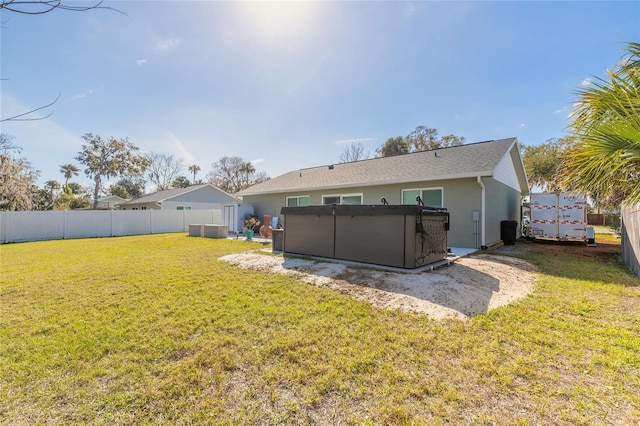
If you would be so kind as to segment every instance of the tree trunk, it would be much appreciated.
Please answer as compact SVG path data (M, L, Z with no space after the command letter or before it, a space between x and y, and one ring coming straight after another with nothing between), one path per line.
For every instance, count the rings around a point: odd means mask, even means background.
M92 208L93 210L97 210L98 204L98 199L100 187L101 179L99 175L96 175L94 179L95 183L94 192L94 199Z

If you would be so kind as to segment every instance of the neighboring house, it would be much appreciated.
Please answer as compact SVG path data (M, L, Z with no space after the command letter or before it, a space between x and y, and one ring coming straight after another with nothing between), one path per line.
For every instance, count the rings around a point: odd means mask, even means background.
M246 203L254 206L256 214L280 216L281 207L329 204L380 204L383 197L390 204L417 204L416 197L420 196L426 206L447 208L450 214L450 230L448 234L448 245L452 247L485 248L501 242L501 220L520 221L522 196L530 194L527 179L516 138L510 138L463 145L407 154L318 167L293 171L250 187L236 194Z
M104 197L99 197L98 199L97 210L113 210L118 208L119 204L126 202L128 201L122 197L116 196L106 196ZM91 201L91 206L83 209L91 209L94 201Z
M188 186L187 188L179 188L160 191L137 198L120 204L119 207L122 210L147 210L151 209L160 210L204 210L215 209L222 210L225 204L236 204L240 202L237 198L210 184Z

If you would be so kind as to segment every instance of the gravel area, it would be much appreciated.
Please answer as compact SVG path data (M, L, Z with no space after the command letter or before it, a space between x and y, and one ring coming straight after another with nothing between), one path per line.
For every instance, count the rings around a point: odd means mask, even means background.
M328 287L381 308L426 314L435 319L454 318L465 319L514 302L528 295L533 289L536 275L534 266L527 262L513 257L490 254L481 254L457 259L453 264L435 270L418 273L391 272L361 265L271 255L254 252L245 252L226 256L219 259L242 268L271 273L293 274L304 282Z

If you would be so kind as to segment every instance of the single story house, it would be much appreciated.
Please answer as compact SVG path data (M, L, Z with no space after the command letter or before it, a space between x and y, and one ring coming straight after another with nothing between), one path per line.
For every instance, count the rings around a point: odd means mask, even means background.
M239 199L210 184L203 184L190 186L186 188L178 188L159 191L125 202L119 204L119 210L147 210L151 209L158 210L206 210L215 209L222 210L224 205L229 204L239 204Z
M98 199L97 210L113 210L118 208L119 204L128 201L120 196L111 196L99 197ZM93 204L93 200L91 200L91 205ZM86 209L92 209L89 207L85 208Z
M530 193L518 143L516 137L468 144L400 155L323 166L292 171L250 187L237 193L244 203L253 205L256 214L278 216L281 223L283 219L280 213L282 207L330 204L381 204L383 197L388 204L417 204L416 197L420 197L426 206L447 208L450 214L450 229L448 233L448 245L452 247L485 248L501 242L501 221L521 221L521 197Z

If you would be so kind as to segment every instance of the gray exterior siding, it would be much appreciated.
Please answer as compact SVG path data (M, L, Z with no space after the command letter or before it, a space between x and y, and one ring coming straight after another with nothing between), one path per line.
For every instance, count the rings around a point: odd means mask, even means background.
M230 195L211 185L206 184L182 189L172 189L158 192L141 197L135 200L120 204L120 209L127 210L135 209L158 210L176 210L178 206L190 206L192 210L208 210L215 209L222 210L224 204L238 204L238 199Z
M176 210L176 206L191 206L192 210L221 209L224 204L238 203L237 199L229 196L211 187L205 187L200 189L173 197L164 201L162 207L163 210Z
M485 233L486 231L486 245L489 246L501 240L501 222L505 220L513 220L518 221L520 226L520 217L521 195L518 191L503 184L491 178L482 179L486 189L486 212L487 216Z
M351 195L362 194L362 204L377 205L383 196L390 205L402 204L402 190L442 188L442 205L450 214L449 246L456 247L479 248L493 245L501 240L501 221L506 220L520 220L521 196L529 193L526 176L516 138L510 138L406 154L292 171L240 191L243 202L254 206L256 214L260 216L267 214L283 219L280 215L280 209L286 205L287 196L309 196L309 205L323 205L323 196ZM427 199L435 194L424 194Z
M398 184L367 187L344 188L338 191L330 190L244 196L244 202L255 206L255 214L262 216L266 214L280 217L281 224L283 219L279 212L286 204L286 196L310 196L310 205L322 205L322 195L363 193L363 204L380 204L381 197L385 197L389 204L401 204L402 189L427 188L443 188L444 206L450 212L450 229L448 233L448 245L454 247L480 248L482 243L481 222L477 223L477 239L473 218L474 210L480 215L482 207L482 194L481 189L475 178L466 178L443 181L417 182L406 184ZM485 245L489 246L501 240L501 220L520 220L520 192L491 178L483 178L486 200Z

